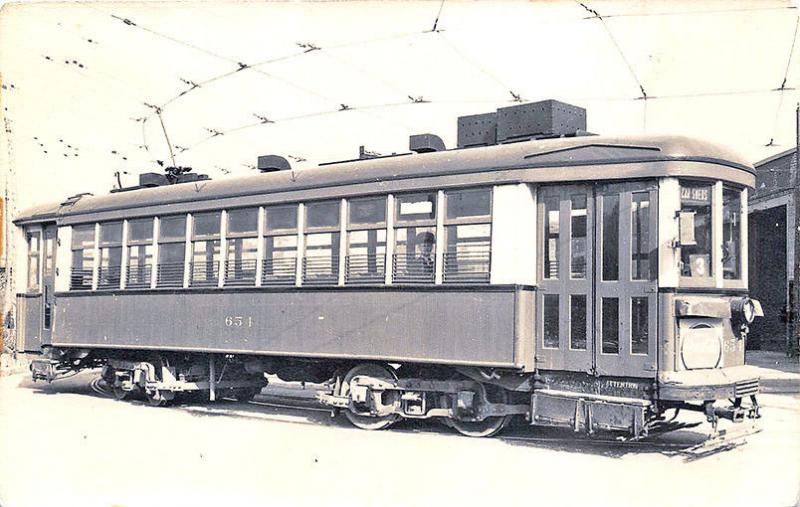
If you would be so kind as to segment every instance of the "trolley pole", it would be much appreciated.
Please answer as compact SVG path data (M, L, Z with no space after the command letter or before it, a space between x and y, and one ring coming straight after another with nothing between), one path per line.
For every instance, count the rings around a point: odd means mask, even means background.
M792 317L792 330L787 348L787 354L791 357L796 357L800 351L800 103L798 103L796 109L796 135L795 162L793 174L794 184L793 194L794 218L794 280L792 294L791 294L793 301L790 309Z

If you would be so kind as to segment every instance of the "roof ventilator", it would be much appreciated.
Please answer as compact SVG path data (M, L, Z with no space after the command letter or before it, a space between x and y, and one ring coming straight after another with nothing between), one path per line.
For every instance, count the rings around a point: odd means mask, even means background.
M291 165L286 158L276 155L264 155L257 158L257 168L260 172L264 173L288 170L291 170Z
M409 149L414 152L419 153L425 153L441 151L445 151L445 144L439 136L432 134L419 134L415 135L411 135L409 139Z

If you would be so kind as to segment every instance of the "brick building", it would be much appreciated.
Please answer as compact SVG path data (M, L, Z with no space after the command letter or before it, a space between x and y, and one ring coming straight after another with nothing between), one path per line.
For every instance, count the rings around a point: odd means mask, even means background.
M796 151L794 147L756 163L756 188L751 192L749 200L749 280L751 297L761 301L765 314L764 319L757 319L753 325L750 340L750 348L786 351L787 335L786 311L794 276L793 268L795 232L793 226L796 212L793 200L793 189L797 172Z

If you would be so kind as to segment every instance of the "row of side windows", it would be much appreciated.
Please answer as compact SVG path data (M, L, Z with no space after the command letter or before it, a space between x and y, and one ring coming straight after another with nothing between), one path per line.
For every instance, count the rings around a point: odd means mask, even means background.
M72 227L72 255L71 290L90 290L95 286L101 289L122 288L314 285L405 283L434 284L439 272L443 283L489 283L490 266L492 190L488 188L334 200L216 211L80 225ZM445 238L437 242L439 226ZM438 257L437 243L445 250Z

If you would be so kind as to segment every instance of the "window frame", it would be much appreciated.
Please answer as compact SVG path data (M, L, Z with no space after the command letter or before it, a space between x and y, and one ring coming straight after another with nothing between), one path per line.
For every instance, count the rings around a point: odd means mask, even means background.
M69 291L91 291L95 289L96 275L99 263L98 262L98 223L87 223L75 224L71 226L70 249L70 268ZM81 260L85 259L83 252L87 250L91 251L91 261L89 269L83 268L83 262L81 262L81 279L85 281L88 270L88 287L85 283L78 286L74 286L76 268L75 263L75 253L81 251ZM76 248L75 241L77 235L75 233L76 229L82 229L91 230L91 242L87 245L81 243L80 248Z
M435 285L441 265L439 250L440 240L439 234L440 216L444 211L440 198L441 190L419 190L393 194L393 222L391 228L391 259L386 259L391 261L391 283L404 285L413 284ZM429 228L434 230L434 248L433 253L434 263L432 280L414 280L412 275L404 275L411 278L399 277L397 273L398 255L407 255L409 238L406 234L406 254L398 254L398 229ZM433 216L429 218L402 219L400 210L405 198L417 195L433 195ZM389 240L389 234L387 234L387 243Z
M719 241L719 276L722 281L722 287L728 289L746 289L748 282L748 253L747 249L748 237L748 213L747 209L748 189L745 187L727 182L722 182L721 189L720 212L720 230L718 235ZM724 237L724 194L725 190L731 190L739 192L739 262L739 278L731 279L724 278L724 273L722 263L722 252Z
M493 218L494 196L494 186L477 186L444 190L443 195L444 203L442 216L443 222L442 254L442 284L457 284L461 283L474 284L490 284L491 279L492 245L494 230ZM469 273L480 273L481 279L467 279L468 277L457 278L451 281L447 281L448 269L448 256L455 252L450 252L450 228L464 225L489 225L487 257L487 267L485 275L481 272L466 272ZM489 196L488 209L488 214L449 218L449 202L452 197L460 193L476 192L477 191L487 191ZM458 275L458 271L452 274Z
M262 220L263 208L256 206L248 206L239 208L229 209L222 215L221 232L224 230L224 253L221 253L222 258L221 260L224 264L222 285L229 287L245 287L256 286L259 272L260 256L262 238L260 225ZM230 278L230 267L235 266L230 259L232 240L238 240L239 239L245 240L250 239L255 240L255 257L251 259L250 257L241 261L255 261L252 278L248 276L240 278ZM231 219L232 215L244 211L254 212L256 220L255 229L241 232L231 232ZM223 247L222 240L221 242L221 248ZM245 272L242 267L242 272Z
M187 274L187 251L190 246L191 239L187 233L188 228L191 221L191 214L187 213L179 214L161 215L158 216L159 223L158 232L155 242L157 245L157 256L155 260L156 274L156 288L172 289L185 287L185 283ZM161 270L162 264L163 245L172 245L175 244L183 244L183 259L181 263L183 266L182 273L179 284L162 284L162 277ZM183 218L183 236L179 238L178 236L165 238L163 236L163 221L174 218ZM168 264L177 266L178 262Z
M719 282L721 278L721 221L718 225L718 218L721 219L721 202L717 194L721 188L722 180L714 180L691 178L678 178L677 213L683 209L681 193L684 184L697 186L701 184L709 186L711 195L710 212L711 231L710 248L710 263L711 273L705 277L684 276L681 268L683 247L679 245L675 250L678 274L678 286L684 288L721 288L722 286ZM676 212L676 221L678 220Z
M152 287L153 273L158 264L158 253L156 245L158 239L156 236L156 216L150 217L138 217L125 220L125 226L127 233L125 236L123 256L125 267L125 272L124 277L126 290L148 289ZM142 246L151 248L150 263L144 263L145 268L149 268L149 273L146 269L147 275L147 284L136 284L132 288L131 283L131 249ZM131 222L150 222L150 230L149 239L131 239ZM137 264L137 271L139 269Z
M124 236L125 220L107 220L109 221L98 222L99 232L98 240L96 246L98 254L96 270L97 270L97 289L111 290L120 288L122 280L123 260L125 253ZM120 226L120 235L119 240L103 240L104 227L117 224ZM104 268L109 270L108 279L117 283L104 283L104 277L103 254L105 249L109 249L109 265ZM119 262L117 266L111 265L111 251L115 248L119 248ZM118 270L115 275L113 268ZM113 279L116 275L116 280Z
M342 232L343 198L329 198L305 202L302 224L302 237L302 256L297 255L301 262L301 285L338 285L342 274L342 260L341 256L342 244ZM336 202L336 224L323 226L309 226L309 209L316 205ZM330 257L322 255L318 256L308 256L308 236L318 234L336 234L336 242L332 236L330 247L331 253ZM330 260L331 268L330 273L320 273L316 276L309 277L309 260L318 258ZM297 246L298 254L300 253L300 245Z
M389 207L391 201L386 193L381 195L363 196L355 197L347 200L345 231L345 238L339 241L345 241L345 264L344 281L345 285L385 284L387 270L389 250L389 243L392 239L388 229L390 213L393 211ZM350 273L351 241L351 232L374 231L384 231L383 258L382 272L369 273L353 276ZM361 201L378 201L382 201L384 211L383 220L375 222L368 222L352 223L352 205ZM378 255L376 252L376 266Z
M224 258L223 254L225 245L224 225L226 214L223 209L215 209L213 210L207 210L191 214L191 221L190 225L191 233L188 237L188 246L189 250L188 257L188 287L193 288L200 288L218 287L220 283L220 276L222 264ZM197 256L195 249L196 243L202 242L206 243L215 241L218 243L217 261L214 260L214 253L212 248L211 260L208 257L208 250L203 254L205 268L205 278L196 280L196 263L195 259ZM204 215L218 215L217 227L216 232L208 233L197 233L197 217ZM211 270L207 269L210 262ZM212 277L208 276L211 273Z
M39 294L42 292L43 280L43 253L44 247L43 242L44 236L42 227L25 228L26 254L26 281L25 285L27 294ZM31 284L31 259L36 256L36 285ZM35 254L31 249L31 240L34 236L37 237L37 247Z

